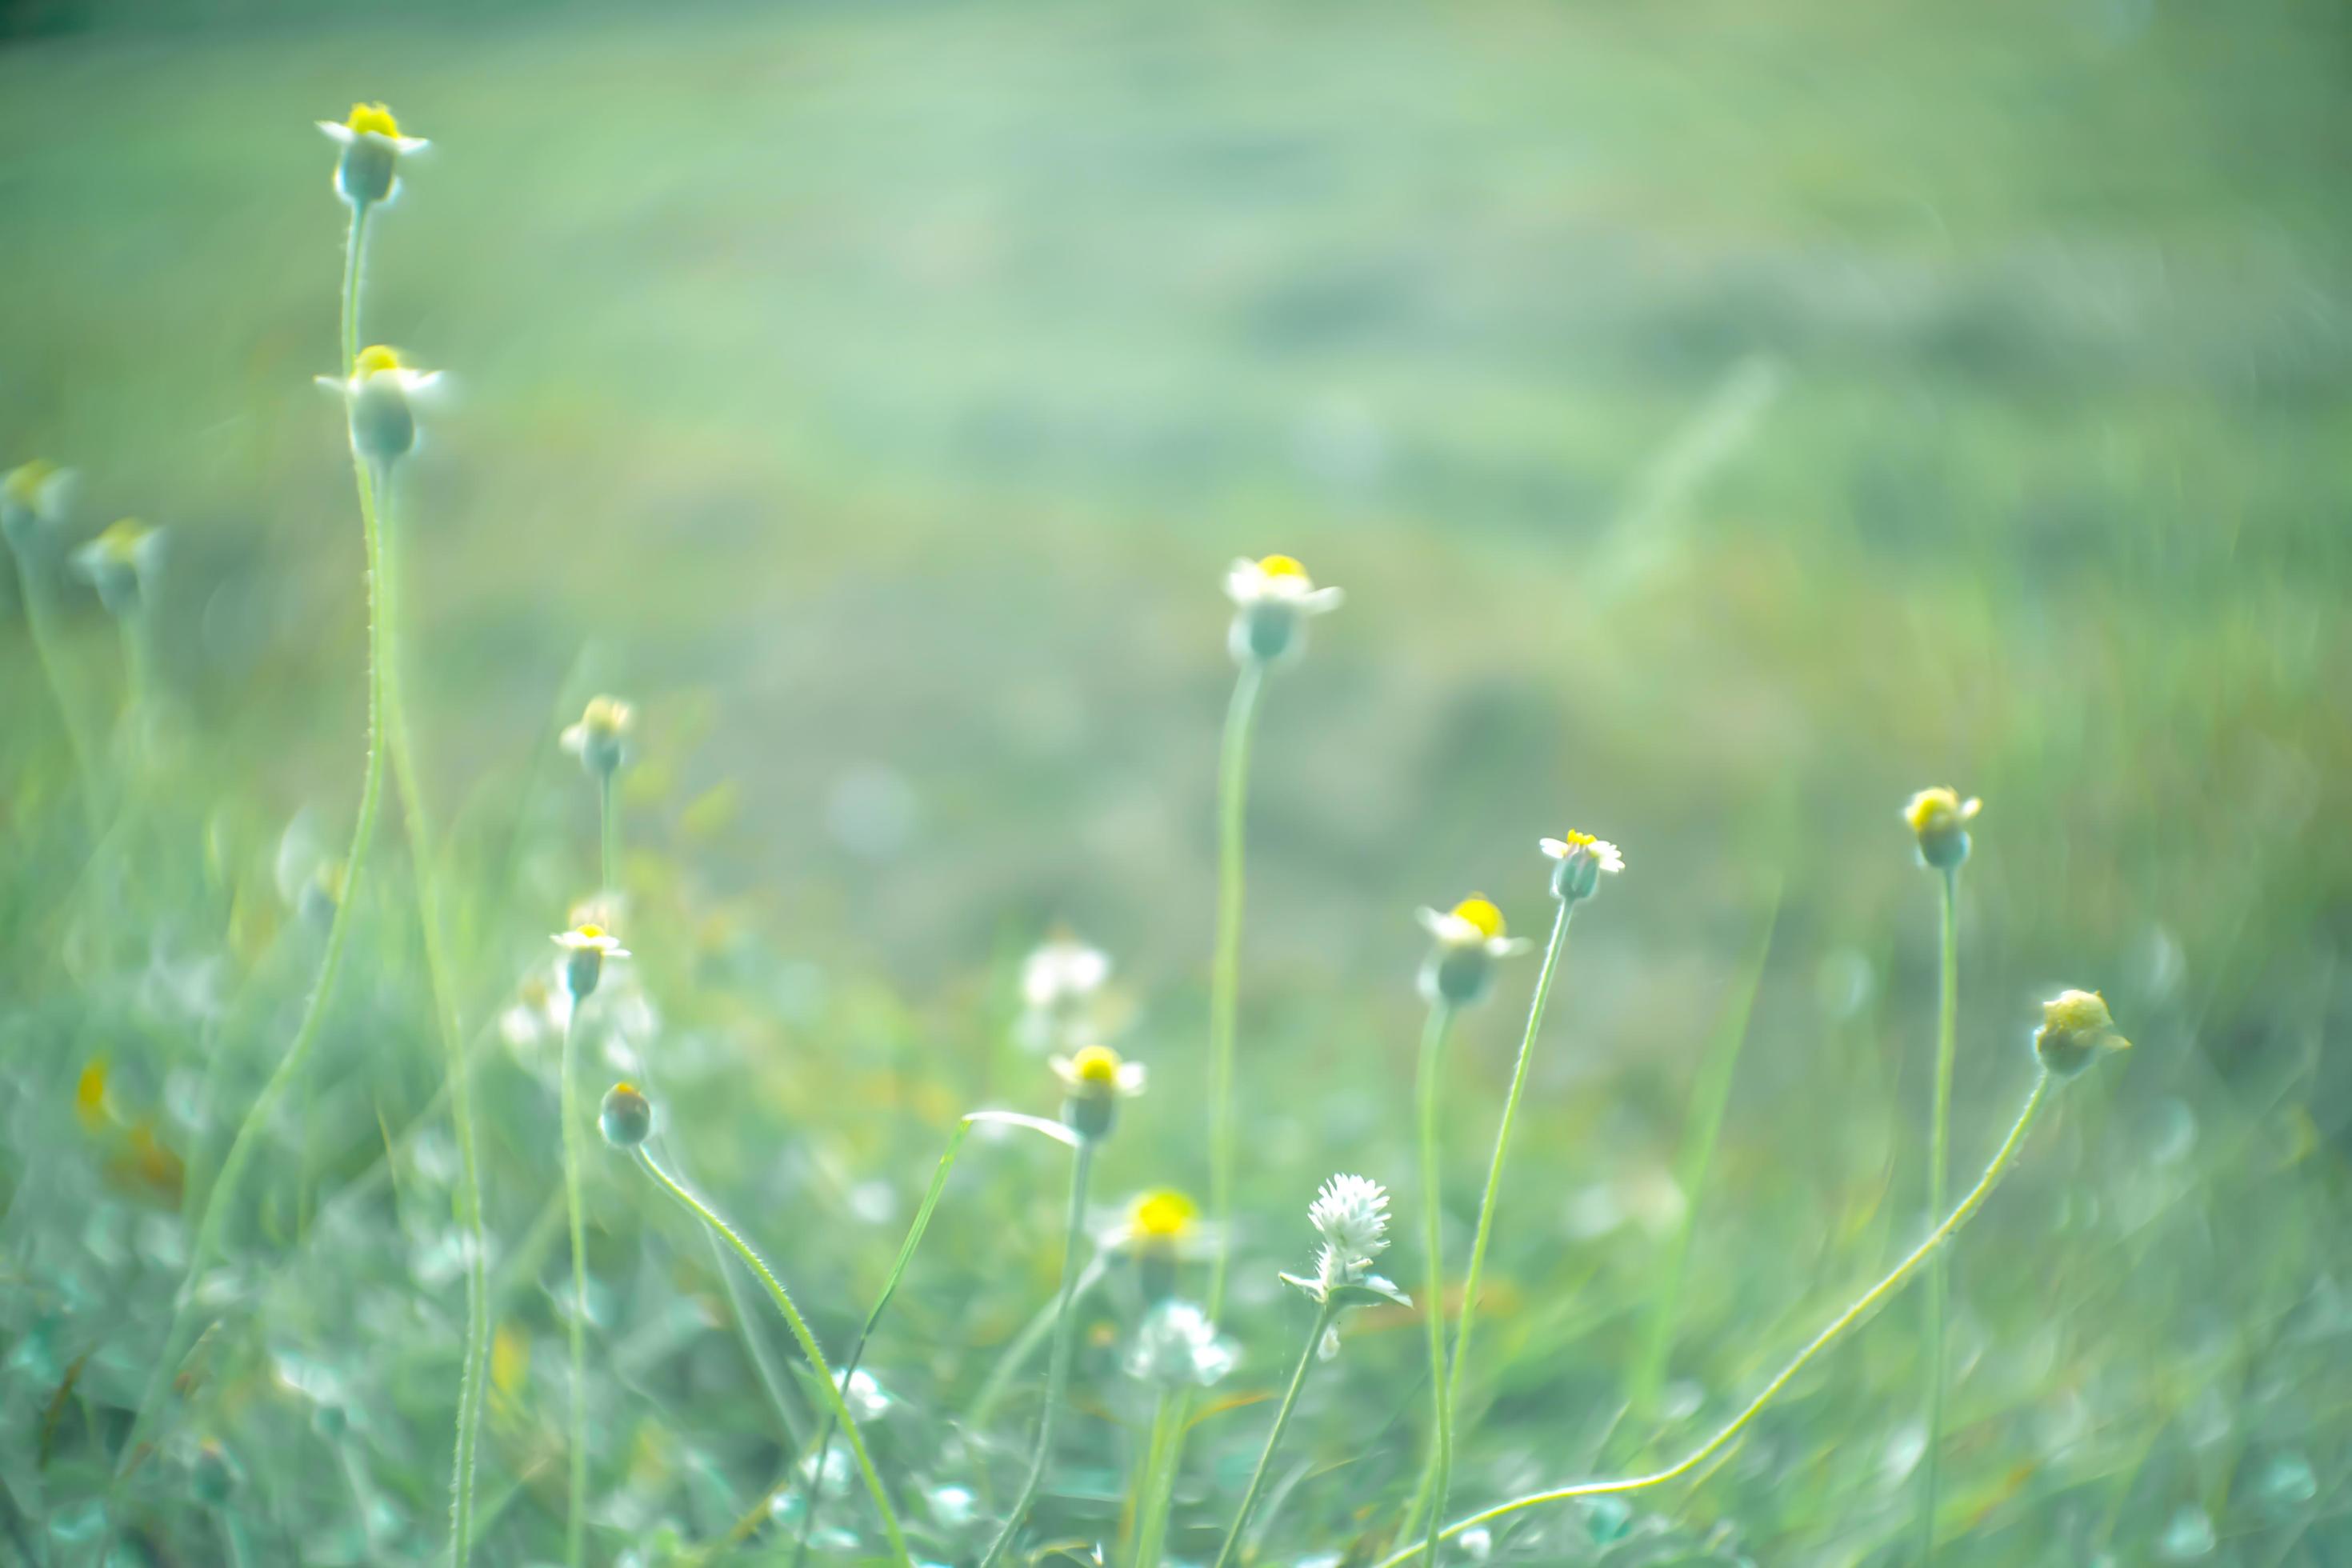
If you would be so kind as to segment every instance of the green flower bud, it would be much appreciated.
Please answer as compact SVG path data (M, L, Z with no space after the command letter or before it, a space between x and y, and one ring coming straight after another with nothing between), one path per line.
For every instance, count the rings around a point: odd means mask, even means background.
M617 1083L604 1095L600 1114L600 1130L606 1142L615 1149L629 1151L643 1143L651 1131L654 1108L645 1095L630 1083Z

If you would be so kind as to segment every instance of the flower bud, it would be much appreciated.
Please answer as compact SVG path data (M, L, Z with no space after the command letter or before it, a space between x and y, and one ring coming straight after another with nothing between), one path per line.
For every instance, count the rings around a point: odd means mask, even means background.
M1482 895L1473 895L1444 913L1423 908L1418 917L1435 941L1419 975L1421 991L1428 1000L1460 1008L1481 1000L1490 989L1495 961L1527 950L1526 942L1508 937L1500 909Z
M645 1095L628 1082L619 1082L608 1090L603 1100L599 1122L602 1135L612 1147L627 1152L642 1144L650 1133L654 1109Z
M2098 1056L2128 1048L2130 1042L2116 1030L2109 1009L2099 993L2069 989L2043 1005L2043 1020L2033 1037L2036 1053L2044 1067L2055 1076L2064 1079L2079 1076Z
M1916 835L1921 861L1929 868L1948 872L1957 869L1968 858L1971 844L1967 826L1978 815L1982 802L1973 797L1964 800L1949 787L1935 787L1917 792L1905 806L1904 818Z
M384 104L355 104L344 122L318 121L320 129L343 148L335 176L335 188L345 202L359 209L388 200L395 190L398 162L402 154L420 151L428 144L424 140L402 135L395 118Z
M562 746L580 758L583 769L600 783L608 781L625 762L627 742L635 722L634 707L623 700L601 695L590 700L580 721L562 731Z
M23 552L44 542L46 534L64 522L75 483L75 474L46 460L37 458L20 464L0 478L0 530L12 548Z
M135 519L124 517L74 553L74 565L93 586L107 611L120 618L134 614L142 604L146 579L154 571L163 543L162 531L149 527Z
M1571 830L1559 839L1546 838L1539 842L1542 852L1556 862L1552 881L1553 895L1563 902L1571 903L1594 896L1602 873L1616 874L1623 869L1623 859L1617 847L1586 833Z
M236 1489L238 1477L236 1466L218 1438L206 1437L200 1444L191 1469L191 1489L198 1501L209 1507L218 1507L227 1502Z
M1118 1100L1142 1093L1146 1075L1142 1064L1122 1060L1117 1052L1102 1045L1089 1045L1069 1058L1055 1058L1050 1065L1067 1090L1062 1110L1063 1121L1082 1139L1096 1141L1107 1136L1114 1124Z
M1237 609L1229 631L1229 649L1237 663L1270 665L1297 651L1304 647L1304 624L1307 618L1338 608L1343 596L1337 587L1316 587L1298 560L1278 553L1259 561L1237 560L1229 571L1225 589Z
M600 983L604 959L631 956L614 935L594 923L583 923L567 931L555 934L552 940L565 951L562 971L565 987L575 1006L593 994Z

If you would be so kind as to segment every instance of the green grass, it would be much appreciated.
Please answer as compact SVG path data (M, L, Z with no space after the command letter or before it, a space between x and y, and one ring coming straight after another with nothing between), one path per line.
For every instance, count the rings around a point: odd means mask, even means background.
M583 1072L655 1052L669 1142L698 1188L774 1261L831 1358L852 1344L957 1117L982 1103L1049 1113L1058 1095L1008 1037L1018 955L1059 915L1116 954L1149 1066L1097 1191L1201 1188L1226 562L1284 550L1350 595L1266 695L1253 785L1239 1059L1244 1122L1230 1328L1247 1348L1189 1445L1171 1557L1205 1560L1223 1540L1308 1310L1272 1281L1307 1260L1304 1204L1333 1168L1412 1190L1412 909L1479 888L1538 933L1549 910L1538 835L1581 826L1625 846L1629 868L1580 915L1517 1131L1452 1511L1688 1449L1922 1232L1935 914L1895 811L1909 791L1947 782L1986 798L1963 902L1954 1170L1977 1168L2032 1072L2032 1002L2063 984L2101 986L2138 1047L2068 1092L1958 1247L1941 1562L2167 1561L2213 1532L2209 1562L2326 1564L2352 1552L2343 1392L2351 776L2352 225L2342 202L2340 28L2286 0L2193 12L1939 4L1858 16L1850 6L1234 6L1021 1L111 33L0 50L0 468L37 453L85 476L78 534L126 511L172 529L156 611L162 708L95 858L10 574L0 595L0 1542L36 1561L85 1561L112 1522L124 1561L206 1561L223 1535L189 1490L196 1441L215 1436L238 1475L231 1508L259 1561L424 1560L440 1547L462 1319L455 1154L401 835L387 828L324 1034L229 1232L159 1458L100 1517L105 1479L169 1319L184 1220L290 1033L322 934L280 885L308 875L289 842L339 846L355 797L363 694L357 524L332 370L341 218L310 121L380 96L436 144L382 216L368 333L447 369L402 514L409 705L443 842L438 882L463 1029L476 1058L492 1321L499 1337L482 1452L478 1562L561 1553L568 1268L550 1039L509 1043L502 1017L598 877L595 796L553 739L593 690L639 701L640 763L625 775L626 933L612 1034L583 1047ZM709 1251L645 1181L592 1150L591 1559L718 1542L789 1462ZM957 1428L1003 1348L1054 1291L1065 1169L1044 1143L982 1134L958 1163L863 1360L894 1402L866 1432L920 1556L969 1563L1035 1430L1033 1373L981 1430ZM1827 1358L1700 1483L1518 1518L1530 1561L1903 1562L1921 1365L1906 1301ZM1420 1324L1362 1313L1308 1386L1270 1484L1269 1562L1344 1550L1392 1516L1420 1471ZM1133 1282L1116 1273L1083 1300L1071 1404L1038 1513L1041 1539L1110 1538L1151 1405L1117 1370ZM1444 1093L1449 1224L1465 1244L1532 964L1463 1022ZM95 734L112 735L121 674L113 627L77 584L59 626L67 687ZM1784 889L1704 1165L1688 1149L1726 1059L1708 1042L1745 984L1767 882ZM1619 1417L1689 1219L1654 1425ZM125 1165L142 1124L186 1168L185 1186ZM76 1083L103 1054L111 1093L95 1130L74 1114ZM821 1524L877 1537L853 1492Z

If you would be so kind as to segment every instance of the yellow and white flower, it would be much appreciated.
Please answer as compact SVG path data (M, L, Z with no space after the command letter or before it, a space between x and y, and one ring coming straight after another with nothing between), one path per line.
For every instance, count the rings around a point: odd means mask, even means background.
M1433 939L1433 950L1422 971L1419 984L1426 999L1456 1006L1468 1005L1483 997L1490 984L1493 962L1524 952L1533 944L1524 939L1509 937L1503 913L1489 899L1475 894L1445 911L1423 907L1416 916Z
M2082 1072L2099 1056L2129 1048L2130 1043L2116 1028L2109 1008L2099 993L2070 989L2043 1004L2043 1020L2033 1037L2037 1055L2051 1073L2069 1079Z
M575 1005L593 993L600 981L604 961L632 956L614 934L596 923L585 922L553 936L551 940L564 951L563 973L566 989Z
M1048 1065L1066 1088L1064 1121L1083 1138L1099 1139L1110 1131L1118 1100L1143 1093L1147 1075L1143 1064L1124 1059L1112 1048L1098 1044L1087 1046L1069 1057L1055 1056Z
M347 203L360 208L387 201L397 192L397 165L401 157L425 150L429 143L424 139L403 134L393 112L381 103L355 103L344 121L318 121L319 128L343 149L335 177L335 191Z
M1619 848L1613 844L1580 831L1569 830L1562 838L1543 838L1538 842L1544 855L1558 863L1553 877L1553 894L1564 901L1573 902L1591 897L1597 889L1601 874L1622 874L1624 862Z
M108 611L119 616L133 613L141 602L144 586L159 563L163 541L163 531L131 517L117 521L73 553L75 569L92 584Z
M65 521L77 482L75 472L37 458L18 465L0 478L0 525L9 544L21 552L36 543L44 531L56 529Z
M1972 797L1962 799L1953 788L1938 786L1919 791L1906 803L1902 816L1916 837L1922 864L1940 870L1954 870L1967 858L1971 845L1968 826L1981 810L1981 800Z
M347 404L352 448L360 457L380 467L389 464L414 449L417 436L411 399L438 385L441 373L421 371L406 363L394 348L379 344L362 349L349 378L317 376L320 384L341 393Z
M579 758L584 770L599 780L609 778L623 763L635 719L633 704L614 697L601 695L590 699L580 721L565 728L559 738L563 749Z
M1225 592L1237 608L1229 634L1229 647L1238 662L1270 664L1304 647L1306 619L1337 610L1345 596L1338 587L1318 587L1297 558L1275 553L1258 560L1237 559L1227 572Z

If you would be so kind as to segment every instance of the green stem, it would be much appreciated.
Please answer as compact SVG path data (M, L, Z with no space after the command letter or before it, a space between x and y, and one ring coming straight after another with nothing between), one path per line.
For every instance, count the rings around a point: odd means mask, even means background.
M1183 1390L1163 1389L1157 1395L1144 1458L1134 1491L1134 1502L1129 1516L1121 1557L1136 1568L1156 1568L1165 1528L1164 1510L1158 1506L1162 1494L1160 1473L1169 1466L1177 1436L1189 1405Z
M1939 1001L1928 1183L1928 1213L1942 1212L1948 1178L1949 1108L1956 1052L1958 971L1957 902L1958 866L1946 868L1941 876ZM1941 1426L1947 1368L1947 1315L1948 1283L1946 1259L1939 1256L1930 1260L1926 1293L1927 1380L1919 1527L1919 1563L1926 1568L1934 1557Z
M600 830L600 884L608 893L619 892L620 832L614 772L601 773L597 781Z
M1893 1294L1971 1217L2000 1182L2044 1106L2054 1079L2045 1071L2040 1073L2012 1128L1979 1178L1949 1215L1885 1276L1832 1321L1726 1426L1673 1467L1654 1473L1624 1479L1586 1482L1529 1494L1461 1519L1437 1532L1438 1540L1451 1540L1474 1528L1533 1506L1600 1495L1619 1494L1664 1484L1690 1473L1730 1443L1817 1355ZM1393 1568L1422 1554L1427 1547L1417 1542L1388 1556L1376 1568Z
M291 1044L246 1112L208 1195L176 1301L174 1317L118 1463L118 1476L126 1473L141 1456L141 1439L154 1418L163 1391L187 1343L194 1285L216 1255L226 1215L257 1147L259 1136L315 1047L347 948L363 872L375 835L385 764L385 682L391 629L382 612L384 570L383 543L373 489L362 469L357 486L362 516L368 598L367 744L360 801L341 887L320 959L318 977ZM364 212L354 216L353 248L357 248Z
M1097 1144L1093 1138L1079 1140L1073 1167L1060 1287L1053 1345L1049 1354L1045 1402L1040 1416L1032 1464L1021 1491L981 1563L980 1568L992 1568L1003 1555L1034 1502L1049 1463L1056 1418L1067 1379L1075 1315L1073 1309L1084 1232L1086 1194Z
M1215 1563L1215 1568L1229 1568L1251 1514L1263 1489L1274 1457L1287 1426L1324 1335L1330 1327L1337 1310L1332 1300L1321 1302L1254 1471Z
M362 263L372 205L362 202L352 204L352 219L347 244L341 291L341 306L340 322L342 374L347 378L356 373L360 346L360 304Z
M27 631L44 681L58 711L73 763L91 846L98 846L104 829L97 792L96 744L86 731L85 721L64 675L64 668L57 650L50 592L45 574L53 552L42 542L35 542L17 551L18 577Z
M1427 1325L1433 1422L1427 1528L1428 1548L1434 1562L1436 1537L1450 1485L1453 1454L1452 1412L1444 1331L1444 1300L1442 1245L1442 1181L1439 1153L1439 1068L1455 1009L1442 999L1432 1002L1420 1049L1417 1094L1427 1282L1423 1307Z
M583 997L572 996L566 1020L561 1060L560 1106L562 1123L562 1150L574 1299L569 1322L570 1388L569 1426L569 1498L566 1519L566 1561L571 1568L579 1568L584 1550L584 1504L587 1487L585 1394L585 1326L588 1310L584 1223L582 1180L584 1111L579 1100L575 1058Z
M1549 996L1566 943L1575 903L1560 900L1536 984L1512 1079L1502 1110L1465 1277L1444 1401L1449 1431L1458 1412L1465 1377L1465 1369L1482 1286L1484 1266L1498 1202L1502 1175L1517 1110L1522 1100ZM1437 1485L1434 1462L1424 1469L1421 1490L1412 1509L1415 1518ZM1442 1514L1444 1504L1442 1495L1430 1503L1433 1517Z
M1254 658L1244 662L1233 691L1223 733L1219 783L1219 887L1210 998L1211 1206L1218 1237L1205 1302L1206 1315L1213 1321L1222 1315L1231 1249L1236 1132L1234 1110L1235 1049L1241 936L1244 902L1246 795L1251 742L1265 667Z
M407 717L404 683L398 653L400 584L398 527L389 469L380 469L373 478L384 537L380 612L384 629L383 683L389 755L404 808L404 826L409 842L428 983L443 1052L452 1127L460 1159L459 1181L452 1201L467 1249L466 1321L451 1483L451 1561L458 1568L469 1562L474 1529L474 1483L488 1338L484 1231L469 1073L451 966L445 941L434 839ZM372 480L362 466L359 481L365 488Z
M843 1433L847 1437L893 1552L904 1568L912 1568L912 1561L895 1512L856 1423L847 1407L843 1389L834 1377L814 1338L787 1292L756 1251L723 1219L666 1171L642 1144L637 1151L640 1164L668 1192L725 1241L749 1268L761 1279L806 1357Z

